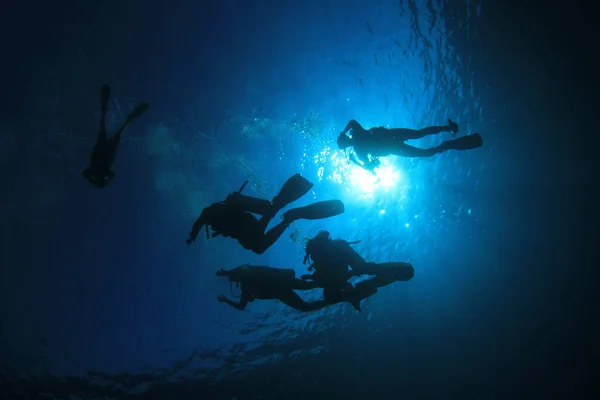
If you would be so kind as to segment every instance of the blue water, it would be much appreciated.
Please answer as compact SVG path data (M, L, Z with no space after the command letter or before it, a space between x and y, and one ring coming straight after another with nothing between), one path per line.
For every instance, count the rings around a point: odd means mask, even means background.
M593 177L583 142L553 134L576 130L573 124L584 109L567 108L576 94L576 85L559 86L556 79L575 70L574 63L547 62L553 51L537 45L563 33L539 29L546 20L527 10L475 2L363 0L252 1L63 2L34 6L12 5L1 31L11 62L6 65L0 139L2 250L0 257L0 370L3 398L66 398L70 393L78 398L268 399L501 398L536 398L553 386L564 393L581 393L593 356L582 310L592 293L590 283L582 284L587 242L581 229L589 208L581 199ZM386 287L364 302L361 314L345 303L306 315L272 301L255 301L242 313L216 301L217 294L229 294L229 284L214 271L247 263L304 271L302 239L327 228L334 238L362 241L354 248L370 262L405 261L415 266L415 278ZM286 179L298 171L316 185L296 206L319 200L341 199L346 213L328 220L296 222L264 255L255 255L230 239L199 240L191 247L184 242L199 211L250 181L245 193L271 198ZM462 134L481 133L485 146L469 152L448 152L429 159L386 157L378 176L373 178L348 162L335 146L337 134L351 118L364 125L418 128L445 124L449 117L459 123ZM127 129L114 168L118 177L101 192L80 178L96 136L99 85L112 84L109 125L113 132L136 102L149 101L151 110ZM409 142L420 147L432 147L452 137L449 132ZM305 296L316 300L320 290ZM578 264L580 274L569 273Z

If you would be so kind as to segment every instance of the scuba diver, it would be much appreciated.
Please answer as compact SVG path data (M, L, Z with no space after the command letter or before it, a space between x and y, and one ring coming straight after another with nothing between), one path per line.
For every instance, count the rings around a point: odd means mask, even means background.
M396 128L374 127L366 130L355 120L350 120L336 140L340 151L352 146L354 151L349 158L353 163L371 172L380 165L379 157L394 155L405 157L430 157L448 150L468 150L481 147L483 143L481 136L477 133L442 142L439 146L427 149L422 149L406 144L405 141L413 139L419 139L429 135L452 131L454 137L458 131L458 125L449 118L447 126L434 126L416 130L404 128ZM345 134L351 130L351 137Z
M282 215L282 221L265 233L268 224L280 210L303 196L312 189L313 184L299 174L295 174L285 182L280 191L271 201L246 195L241 193L248 182L244 183L239 191L229 194L225 201L215 203L204 209L194 224L186 242L190 244L195 241L202 227L206 226L206 234L208 239L218 236L231 237L237 240L245 249L250 250L257 254L262 254L278 239L292 222L301 219L315 220L328 218L336 216L344 212L344 204L339 200L320 201L303 207L294 208L287 211ZM260 221L252 214L261 215ZM209 225L213 231L212 236L209 232Z
M347 290L357 290L364 299L376 293L379 288L398 281L409 281L414 275L414 269L411 264L402 262L375 263L366 261L350 246L359 242L349 242L340 239L332 240L328 231L321 231L313 238L308 241L306 247L306 253L303 263L312 262L307 269L314 273L301 276L302 280L310 281L324 288L323 294L325 301L334 302L339 302ZM353 285L347 281L352 277L362 275L375 275L373 277ZM360 312L360 305L353 304Z
M304 312L315 311L340 302L349 302L360 312L360 301L377 292L376 288L366 284L358 288L363 282L359 283L356 288L351 287L346 290L341 290L329 299L319 300L312 302L305 302L294 290L311 290L321 287L319 282L296 278L294 269L283 269L260 266L243 265L229 270L220 269L215 275L220 276L227 276L230 282L235 282L241 286L241 294L238 302L229 299L222 294L217 297L218 302L224 302L239 310L244 310L249 303L257 299L264 300L279 300L286 305L299 311Z
M101 88L100 100L101 106L100 125L97 140L92 152L90 166L82 172L83 177L87 179L90 183L100 189L107 185L117 175L110 169L115 160L117 150L123 133L128 124L146 112L149 107L149 103L141 103L137 104L127 117L125 121L112 137L108 139L105 123L106 116L110 94L110 85L103 85Z
M294 269L286 269L272 268L265 266L255 266L244 265L228 270L220 269L215 275L228 277L230 282L236 282L239 286L241 283L241 293L239 302L232 301L224 295L218 295L218 302L224 302L239 310L244 310L249 302L253 302L255 299L268 300L279 300L286 305L297 310L304 312L308 312L318 310L328 305L324 300L320 300L313 302L306 302L293 290L310 290L318 287L315 283L308 282L296 278Z

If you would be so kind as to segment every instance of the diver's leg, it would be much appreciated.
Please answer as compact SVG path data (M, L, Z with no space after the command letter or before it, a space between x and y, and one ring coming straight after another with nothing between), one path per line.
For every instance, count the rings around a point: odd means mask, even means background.
M346 126L342 132L342 134L346 134L349 130L352 130L353 132L360 131L364 131L364 128L355 120L353 119L349 121Z
M443 132L449 132L453 131L452 126L432 126L417 130L405 128L395 128L387 129L389 135L394 137L398 140L404 141L409 140L420 139L426 136L436 134Z
M110 140L116 143L120 141L121 136L125 130L128 125L134 120L145 113L149 107L148 103L138 103L135 107L129 114L124 122Z
M127 124L123 124L116 133L112 136L106 141L107 145L106 150L107 164L110 168L114 162L116 155L121 139L122 134Z
M344 290L339 287L325 287L323 290L323 294L324 300L327 305L332 305L337 304L341 302L347 302L353 306L357 311L362 312L360 304L362 300L369 296L360 292L365 292L365 290L358 290L355 288L351 288Z
M284 294L280 295L279 300L286 305L299 311L304 312L308 312L318 310L324 308L329 304L323 300L319 300L312 302L307 302L302 299L299 295L291 290L290 290Z
M126 125L130 123L137 118L144 114L149 108L149 104L147 103L138 103L129 114L125 121L124 125Z
M134 120L145 113L149 107L149 103L138 103L134 108L127 117L125 121L110 139L111 145L114 148L115 153L117 148L120 141L122 135L128 125Z
M388 135L394 137L398 140L402 141L420 139L426 136L431 135L438 134L442 132L453 132L455 135L458 131L458 125L450 119L448 121L448 125L444 126L432 126L417 130L405 128L375 128L371 129L376 133L380 133L382 135ZM385 130L385 133L382 131Z
M389 149L390 153L398 156L405 157L419 157L417 158L431 157L439 153L441 151L437 148L423 149L412 146L402 142L398 142L400 143L395 143L394 147Z
M100 102L101 108L99 126L99 131L97 141L97 143L102 144L106 142L107 140L106 123L105 125L106 116L108 108L108 104L110 96L110 85L104 85L101 87Z
M261 254L265 252L268 248L274 244L284 232L290 224L288 223L282 222L272 228L262 236L258 236L252 239L254 242L252 246L251 250L257 254Z
M116 155L121 139L122 135L129 123L130 123L136 118L142 115L148 108L148 103L140 103L134 108L128 116L126 120L115 133L113 136L108 139L108 145L110 165L115 161Z
M258 226L257 231L264 233L268 225L275 215L277 211L274 207L272 207L264 211L261 217L258 221Z

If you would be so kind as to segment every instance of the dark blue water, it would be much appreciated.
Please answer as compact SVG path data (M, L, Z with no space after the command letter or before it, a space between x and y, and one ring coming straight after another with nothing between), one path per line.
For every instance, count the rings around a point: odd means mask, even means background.
M589 26L579 4L538 7L523 3L416 1L163 1L14 3L2 14L2 102L0 112L0 211L2 219L0 265L0 393L3 399L69 398L228 399L463 399L581 397L592 377L598 354L593 332L594 279L590 279L594 233L595 137L587 138L586 117L594 116ZM303 240L323 229L336 238L362 241L354 247L370 262L405 261L415 265L415 278L386 287L364 302L361 314L345 303L306 315L273 301L255 301L242 313L216 301L217 294L229 294L229 285L214 271L246 263L296 269L297 275L305 273ZM328 220L296 222L263 256L248 252L231 239L199 240L191 247L184 240L202 208L222 199L249 179L247 193L271 198L287 178L299 171L316 185L297 205L336 198L345 202L346 213ZM344 160L334 141L350 118L366 126L419 127L445 124L449 117L460 124L462 134L480 132L485 146L469 152L448 152L429 159L387 157L375 178ZM80 178L96 135L99 87L106 82L112 86L108 126L114 131L137 101L149 101L151 110L127 129L114 166L118 178L101 192ZM452 137L446 132L410 143L428 148ZM316 300L320 291L305 296Z

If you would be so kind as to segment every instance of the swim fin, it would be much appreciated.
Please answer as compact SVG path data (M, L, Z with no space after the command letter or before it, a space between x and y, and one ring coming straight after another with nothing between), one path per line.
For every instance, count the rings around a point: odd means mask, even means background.
M299 199L311 190L314 185L299 174L295 174L286 181L277 195L273 198L272 203L276 210L279 210L291 203Z
M284 223L290 223L299 219L316 220L330 218L341 214L345 211L344 204L339 200L329 200L325 201L322 201L310 204L306 206L291 209L285 212L282 217Z
M449 150L469 150L481 147L483 143L482 137L477 133L450 140L444 142L439 146L442 151Z
M414 268L411 264L403 262L389 262L385 263L368 263L367 267L361 268L358 272L369 275L375 275L379 277L383 277L394 278L395 281L408 281L414 277Z
M108 104L110 96L110 86L108 85L103 85L101 88L100 100L101 106L101 110L104 114L106 112L108 108Z
M135 107L130 113L127 118L125 123L127 124L131 122L138 117L142 115L147 111L149 107L149 103L140 103L135 106Z

